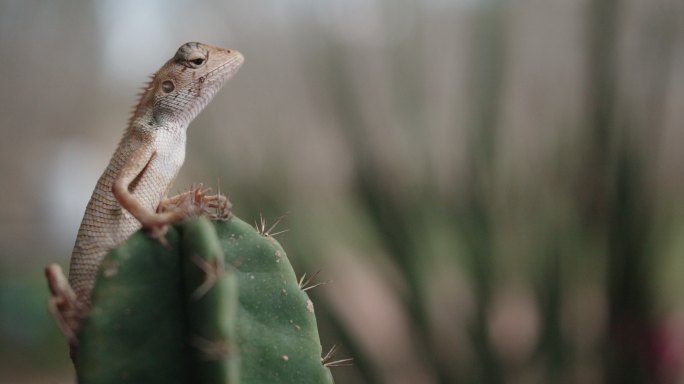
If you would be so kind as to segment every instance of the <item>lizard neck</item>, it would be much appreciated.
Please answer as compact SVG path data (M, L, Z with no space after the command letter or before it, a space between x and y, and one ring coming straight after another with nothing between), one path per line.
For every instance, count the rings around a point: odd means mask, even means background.
M127 136L131 131L138 132L142 132L152 134L159 132L168 132L185 135L186 131L191 119L186 116L165 115L160 117L155 117L152 106L146 106L140 105L136 108L136 112L129 122L128 128L126 134Z

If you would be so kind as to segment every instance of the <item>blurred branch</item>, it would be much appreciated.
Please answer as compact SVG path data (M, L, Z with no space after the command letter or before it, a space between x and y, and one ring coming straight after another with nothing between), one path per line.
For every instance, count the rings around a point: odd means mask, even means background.
M495 224L490 210L493 204L495 149L501 111L501 97L506 59L506 47L507 7L501 2L491 0L483 3L477 11L475 18L471 71L472 75L471 89L473 102L469 136L469 172L466 180L468 192L464 198L462 210L456 207L453 217L457 220L457 227L466 246L466 253L471 268L476 298L476 312L471 327L474 348L477 355L477 382L488 383L503 383L501 368L492 350L487 317L492 297L493 274L495 261L494 248L494 238Z

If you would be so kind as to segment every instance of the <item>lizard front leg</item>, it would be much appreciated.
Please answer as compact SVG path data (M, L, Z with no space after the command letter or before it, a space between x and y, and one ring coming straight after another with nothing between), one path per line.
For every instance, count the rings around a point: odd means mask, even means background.
M131 192L129 188L132 182L142 176L150 162L154 158L155 154L154 150L148 145L142 145L130 155L120 171L112 186L112 193L122 207L137 219L150 236L158 240L164 245L168 245L165 239L166 228L167 224L173 223L182 219L187 215L181 210L173 210L162 212L155 212L144 206ZM159 190L164 190L168 186L160 186Z

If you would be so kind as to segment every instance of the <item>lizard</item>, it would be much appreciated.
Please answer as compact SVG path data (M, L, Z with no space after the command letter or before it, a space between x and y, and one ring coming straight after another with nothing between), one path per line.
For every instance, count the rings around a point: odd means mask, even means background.
M44 269L51 295L49 301L50 309L73 351L78 342L77 332L91 305L90 296L100 264L109 250L117 246L141 228L165 245L166 225L179 221L188 215L187 211L180 208L183 201L230 210L230 204L223 195L208 196L200 185L183 194L167 199L167 194L184 161L187 127L222 87L238 70L245 60L242 54L235 50L221 48L195 42L189 42L181 46L172 58L157 71L143 90L125 131L106 169L98 181L86 208L71 255L68 282L59 264L51 264Z

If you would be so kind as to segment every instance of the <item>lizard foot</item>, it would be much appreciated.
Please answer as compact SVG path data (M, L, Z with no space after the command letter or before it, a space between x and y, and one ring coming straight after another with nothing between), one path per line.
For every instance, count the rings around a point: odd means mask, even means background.
M209 195L211 188L204 188L202 182L191 186L189 190L168 199L163 200L160 204L157 211L160 213L170 211L181 211L188 217L196 217L203 216L213 220L226 220L230 218L232 205L226 196L219 193L215 195Z
M78 343L77 334L81 324L81 321L87 311L69 284L60 266L56 264L50 264L45 269L45 273L51 295L48 301L49 310L61 332L66 337L71 349L72 360L74 357L75 349Z
M167 224L172 224L183 219L190 217L206 217L212 220L226 220L230 218L232 205L224 195L220 194L212 195L207 195L211 188L204 188L203 184L199 183L191 186L189 190L173 197L162 200L158 206L156 212L157 217L149 222L141 222L148 236L160 242L164 247L169 248L165 235L168 229Z
M164 248L169 249L171 248L165 236L168 230L168 224L163 224L161 225L157 225L145 227L144 228L145 233L151 238L158 241Z
M186 212L179 209L175 208L162 212L158 212L140 220L143 229L148 236L156 240L164 247L168 249L171 248L165 236L168 230L168 225L182 220L188 216Z

